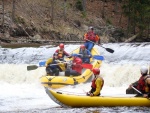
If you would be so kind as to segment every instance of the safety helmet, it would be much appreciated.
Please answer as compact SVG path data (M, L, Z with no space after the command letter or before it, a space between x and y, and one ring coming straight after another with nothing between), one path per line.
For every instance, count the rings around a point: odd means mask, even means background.
M64 44L62 43L58 46L62 49L64 48Z
M146 75L148 72L148 68L146 66L142 66L140 70L141 72L141 74Z
M93 69L92 70L94 75L99 75L100 73L100 69L99 68L95 68Z
M89 30L94 30L93 26L91 26L90 25Z
M81 49L85 49L85 45L81 45L80 47Z

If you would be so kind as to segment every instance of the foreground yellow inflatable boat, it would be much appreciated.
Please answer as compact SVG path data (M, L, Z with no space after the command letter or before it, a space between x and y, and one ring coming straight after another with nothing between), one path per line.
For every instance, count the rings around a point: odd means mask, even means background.
M60 92L56 92L52 90L49 90L48 88L44 88L46 89L46 92L51 99L55 102L63 107L101 107L101 106L105 107L109 107L124 106L129 106L127 107L135 106L139 106L150 107L150 99L145 98L141 97L124 97L126 96L122 97L110 97L112 96L108 97L109 96L105 97L97 96L93 97L80 95L71 94L67 94Z
M45 87L54 88L52 89L58 88L65 87L63 86L70 85L76 85L82 83L89 82L87 81L91 80L93 72L92 74L92 71L89 69L83 69L82 75L78 76L69 76L69 77L64 75L64 72L60 72L60 75L58 76L42 76L40 79L41 84ZM90 59L91 61L92 66L93 64L93 68L100 68L100 66L102 62L101 60L97 60L92 58ZM100 55L97 49L95 48L93 48L91 52L92 55ZM71 53L79 53L79 48L78 48ZM64 60L68 60L70 59L66 59Z

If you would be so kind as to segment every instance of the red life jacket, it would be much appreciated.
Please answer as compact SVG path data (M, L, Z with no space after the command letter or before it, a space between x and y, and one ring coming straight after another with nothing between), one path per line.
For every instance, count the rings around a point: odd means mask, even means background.
M91 87L96 89L96 83L95 85L96 79L94 79L93 78Z
M139 80L138 81L137 89L143 92L145 92L145 86L146 88L144 76L141 76Z
M82 70L83 69L81 65L82 65L82 59L78 57L75 57L73 61L73 63L76 63L76 65L73 65L72 68L74 70L81 74Z
M94 79L93 78L91 87L95 89L96 89L96 83L95 85L96 79ZM103 87L104 82L103 78L102 80L103 82L101 88Z
M87 39L91 41L96 42L96 38L95 40L96 35L93 31L89 31L86 36L86 40Z

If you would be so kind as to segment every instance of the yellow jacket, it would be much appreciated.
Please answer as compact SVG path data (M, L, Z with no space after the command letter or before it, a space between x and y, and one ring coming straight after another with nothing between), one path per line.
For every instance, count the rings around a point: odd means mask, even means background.
M93 95L98 95L102 89L104 82L102 78L103 77L98 77L95 82L96 86L96 89L94 93L93 91Z
M59 63L58 61L58 65L62 71L65 71L66 69L66 64L60 61ZM52 63L53 59L54 58L49 58L46 62L46 66L47 66Z

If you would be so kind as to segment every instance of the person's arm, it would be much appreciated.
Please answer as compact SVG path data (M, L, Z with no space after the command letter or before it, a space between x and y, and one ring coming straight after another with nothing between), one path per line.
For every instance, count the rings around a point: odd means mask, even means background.
M101 41L99 37L98 44L101 44Z
M149 92L145 94L143 94L143 97L148 98L150 98L150 92Z
M133 83L132 84L133 87L137 87L138 83L138 81L137 81Z
M81 66L82 62L78 60L79 61L77 61L72 64L76 67L77 67Z
M59 50L58 49L54 52L53 56L53 58L55 54L58 54Z
M98 95L100 92L102 88L103 84L103 80L101 78L97 78L96 81L96 89L94 93L93 91L93 96Z
M46 61L46 66L45 64L46 68L49 64L51 64L53 60L54 59L50 58Z
M99 36L97 34L96 36L96 41L98 44L99 46L101 43L101 41Z
M83 37L83 40L86 41L87 37L87 33L85 33Z
M64 50L64 55L69 56L71 55L65 51Z

